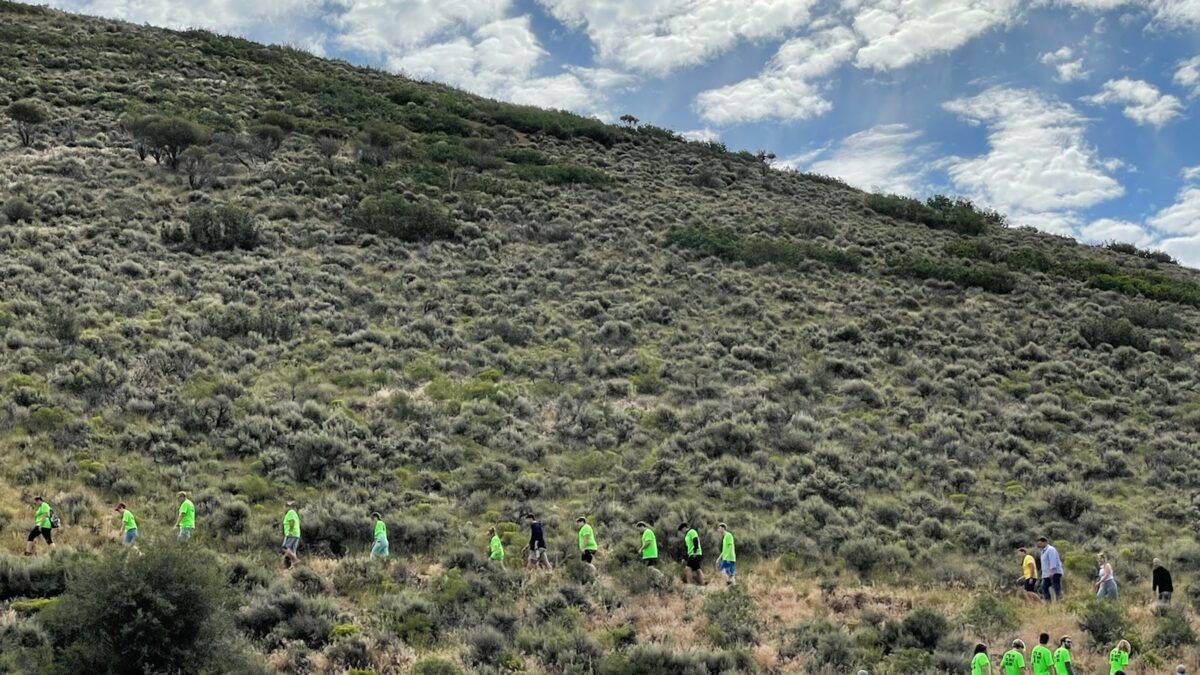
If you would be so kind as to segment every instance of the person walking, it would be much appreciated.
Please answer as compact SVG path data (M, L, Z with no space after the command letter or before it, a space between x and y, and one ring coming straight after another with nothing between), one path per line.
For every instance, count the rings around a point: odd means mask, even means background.
M490 535L489 548L489 559L495 564L499 566L503 566L504 552L504 547L495 527L491 527L488 533Z
M1076 675L1072 667L1070 649L1072 645L1072 639L1068 636L1064 636L1059 639L1058 646L1053 655L1054 675Z
M1022 586L1026 600L1035 601L1039 600L1040 598L1037 592L1038 585L1036 561L1026 548L1022 547L1017 549L1018 556L1021 560L1022 575L1018 581Z
M547 546L545 541L543 527L533 514L527 514L525 517L530 528L530 541L526 548L528 555L526 565L527 569L543 565L548 571L553 569L549 559Z
M1109 655L1110 675L1117 675L1117 673L1124 671L1130 660L1131 647L1129 642L1125 640L1120 640Z
M24 555L32 557L37 537L41 536L50 549L54 549L54 544L52 535L53 529L53 508L40 496L35 496L33 502L35 510L33 527L28 534Z
M1001 668L1004 675L1024 675L1026 665L1024 656L1025 644L1019 639L1014 639L1011 644L1011 648L1003 656L1001 662Z
M134 541L138 535L138 526L134 515L132 511L128 509L124 503L118 503L114 510L121 516L123 529L122 543L126 546L134 546Z
M1118 595L1118 589L1111 563L1108 562L1105 555L1102 553L1097 555L1096 561L1099 567L1097 580L1094 584L1098 598L1117 599Z
M1173 582L1171 574L1162 564L1159 558L1153 558L1152 583L1152 589L1158 601L1164 604L1170 604L1173 591Z
M992 669L990 660L987 654L987 648L985 644L980 643L975 646L974 653L971 663L971 675L992 675Z
M1053 599L1063 601L1062 580L1064 570L1060 555L1054 546L1050 545L1046 537L1040 537L1037 542L1037 546L1041 553L1042 571L1042 596L1045 601L1049 602ZM1052 587L1054 592L1054 598L1052 598L1051 591Z
M188 497L186 492L180 491L177 496L181 501L178 511L177 520L175 525L178 531L178 539L185 541L189 540L194 533L195 527L195 508L194 504Z
M658 552L656 535L649 525L643 521L639 521L635 526L642 529L640 551L641 557L644 565L651 567L656 566L658 562Z
M578 542L581 555L581 561L590 568L594 574L596 570L593 560L598 548L592 527L587 523L586 518L582 516L576 519L576 523L579 527L578 536Z
M1039 644L1034 647L1031 651L1030 660L1032 675L1052 675L1053 661L1052 653L1047 646L1050 640L1050 634L1042 632L1039 637Z
M371 558L387 558L389 555L389 544L387 532L387 526L379 512L373 512L372 516L375 520L373 532L373 543L370 555Z
M289 500L286 504L289 508L283 519L283 537L282 547L284 568L290 568L299 563L298 551L301 535L300 519L294 507L296 503Z
M685 565L685 575L687 582L701 586L705 585L702 570L702 548L699 535L697 531L685 522L679 525L676 532L685 532L684 539L686 552Z
M736 569L736 552L734 535L728 529L727 525L723 522L718 524L718 533L721 537L721 552L718 561L718 571L725 576L727 583L731 585L736 583L735 575Z

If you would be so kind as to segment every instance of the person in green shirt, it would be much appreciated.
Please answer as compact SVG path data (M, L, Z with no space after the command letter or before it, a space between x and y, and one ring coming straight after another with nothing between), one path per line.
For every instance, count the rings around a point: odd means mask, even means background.
M1110 675L1115 675L1120 672L1124 671L1130 660L1130 655L1131 647L1129 642L1122 639L1110 653L1109 657L1110 671Z
M114 510L121 515L123 530L123 537L122 541L124 545L131 546L138 535L138 527L133 513L128 509L124 503L118 503Z
M52 536L53 527L51 522L52 508L41 496L35 496L33 501L35 506L35 523L28 535L24 555L29 556L33 555L36 539L41 536L49 547L53 548L54 544Z
M971 663L971 675L992 675L992 669L990 660L987 654L987 646L981 643L976 645Z
M375 520L373 535L373 545L370 554L370 558L385 558L389 556L389 544L387 534L387 526L379 512L373 512L372 516Z
M684 533L684 539L686 554L684 562L685 566L685 576L687 583L694 583L703 587L704 581L701 568L702 558L702 549L699 534L684 521L677 529L677 533Z
M1054 675L1075 675L1071 662L1070 649L1072 645L1072 639L1068 636L1062 636L1058 642L1059 646L1053 654Z
M592 527L587 523L586 518L582 516L576 519L576 523L579 527L579 531L578 536L582 562L592 569L593 574L596 570L593 561L598 548Z
M1002 657L1000 665L1004 675L1023 675L1025 672L1025 661L1024 656L1025 644L1020 639L1014 639L1010 650L1005 653Z
M489 549L489 558L495 563L499 565L503 565L504 553L504 547L495 527L491 527L488 532L490 536Z
M298 514L294 508L296 502L288 500L287 505L289 509L283 518L283 532L284 536L282 547L284 559L283 560L285 568L290 568L299 562L298 549L301 534L300 521Z
M1039 637L1039 644L1032 649L1030 657L1030 663L1033 675L1051 675L1051 670L1053 666L1053 660L1052 655L1047 646L1050 640L1050 635L1047 633L1041 633Z
M650 567L657 565L658 559L658 553L656 535L647 523L640 521L635 525L642 530L640 551L643 564Z
M189 540L194 533L195 527L195 508L194 504L188 497L186 492L181 491L177 495L182 501L179 507L178 512L176 526L178 529L178 538L182 540Z
M722 544L720 556L718 560L718 568L721 573L725 575L728 584L735 584L736 558L735 542L734 537L731 532L729 532L726 524L722 522L718 524L718 532L721 537Z

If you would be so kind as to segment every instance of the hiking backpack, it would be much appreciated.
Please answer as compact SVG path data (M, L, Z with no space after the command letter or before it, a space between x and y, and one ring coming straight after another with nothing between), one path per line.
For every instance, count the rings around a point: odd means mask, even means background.
M61 521L59 517L55 511L52 508L49 515L50 525L52 529L57 529L61 527Z

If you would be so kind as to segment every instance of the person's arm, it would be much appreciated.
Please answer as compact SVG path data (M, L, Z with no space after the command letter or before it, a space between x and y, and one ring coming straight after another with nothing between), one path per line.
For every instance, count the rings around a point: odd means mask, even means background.
M175 525L175 528L179 528L183 516L182 505L177 513L177 517Z

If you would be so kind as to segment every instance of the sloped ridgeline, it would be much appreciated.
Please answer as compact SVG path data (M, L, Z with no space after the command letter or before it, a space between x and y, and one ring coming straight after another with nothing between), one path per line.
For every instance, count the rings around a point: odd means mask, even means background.
M822 658L919 671L954 659L959 644L919 639L937 611L876 631L871 620L904 616L912 600L831 604L832 623L819 630L771 604L779 590L713 591L697 625L680 619L680 587L634 567L636 519L654 523L667 560L679 558L678 521L697 523L711 554L718 520L731 524L746 573L825 579L825 600L860 578L902 594L946 583L981 592L1012 576L1011 549L1043 534L1059 541L1072 575L1090 574L1090 552L1110 551L1130 584L1147 574L1149 557L1195 561L1196 447L1200 423L1194 341L1200 278L1161 255L1124 247L1097 249L1017 228L963 201L867 195L829 178L770 170L757 156L684 140L654 126L616 127L568 114L500 104L443 87L202 32L168 32L0 2L0 102L9 113L0 143L0 536L9 554L22 549L31 495L45 494L65 520L59 539L75 553L0 562L0 600L21 599L19 618L0 621L0 662L103 672L133 658L147 669L370 668L396 673L422 660L424 672L525 667L536 672L629 672L656 663L672 672L804 668L810 653L847 625L866 627ZM139 514L148 555L130 575L153 579L183 564L166 544L179 488L196 496L201 526L196 583L223 590L204 627L236 648L108 655L71 647L109 607L84 603L63 574L105 559L112 502L123 501ZM574 559L573 518L586 513L602 542L601 583L582 591L587 572L571 565L526 587L517 569L481 568L487 527L496 525L516 558L523 511L540 513L558 560ZM331 557L282 578L269 574L284 500L300 499L306 553ZM396 562L384 567L364 561L373 510L387 514Z

